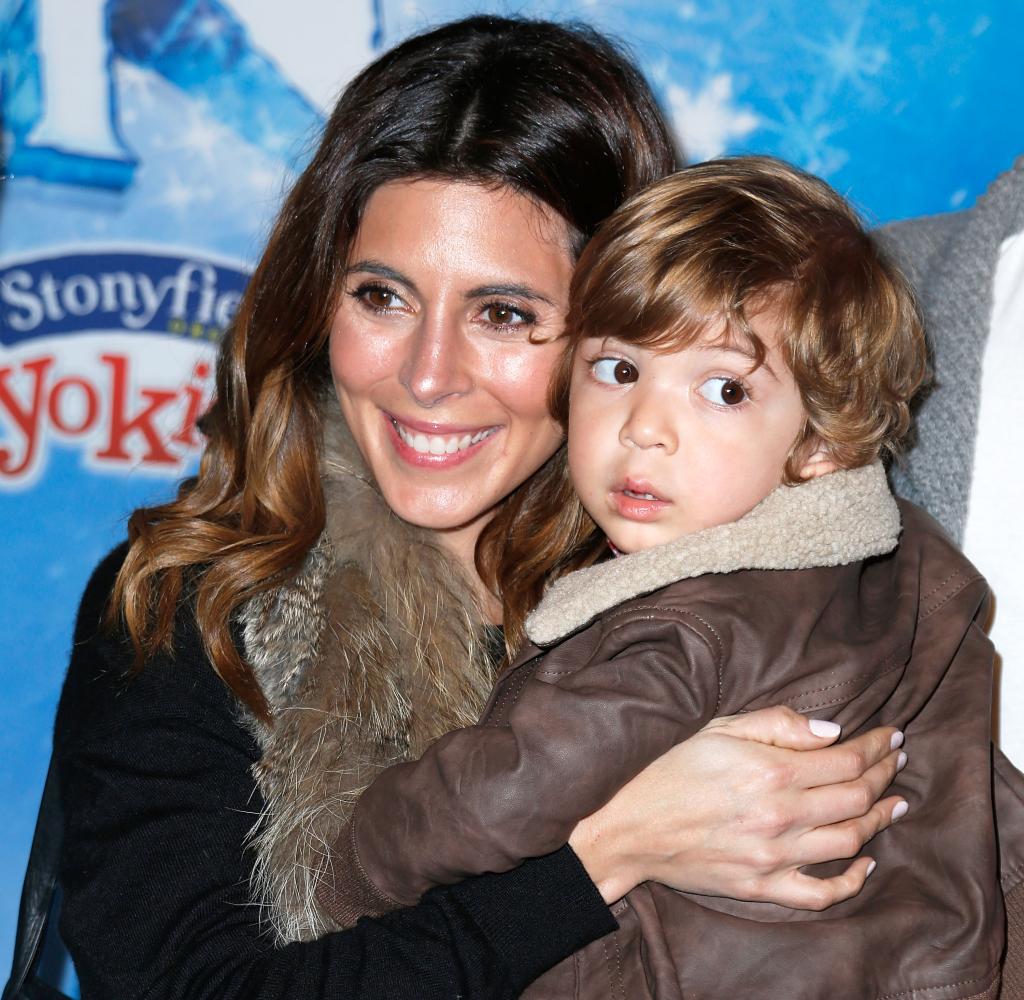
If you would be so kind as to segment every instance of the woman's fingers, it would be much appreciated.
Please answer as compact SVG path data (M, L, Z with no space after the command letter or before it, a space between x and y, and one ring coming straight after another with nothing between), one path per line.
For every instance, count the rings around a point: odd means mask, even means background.
M889 796L876 803L862 816L810 830L800 837L796 848L799 855L799 864L804 865L852 857L859 853L866 843L877 834L901 818L908 810L907 801L900 796Z
M866 814L875 805L908 759L903 749L890 752L879 762L851 781L814 787L803 794L801 809L807 827L823 827Z
M894 809L907 806L895 795L876 803L899 769L901 734L891 727L880 728L835 746L834 726L818 726L815 734L807 718L783 707L714 720L697 734L660 757L624 787L602 809L579 825L571 841L607 900L618 898L640 881L651 879L679 889L743 899L754 899L816 910L857 893L867 876L869 859L857 859L841 875L819 880L799 871L802 866L854 856L872 836L892 823Z
M775 706L743 714L712 719L702 730L784 749L815 752L795 754L787 759L785 766L778 769L780 784L806 788L853 781L876 765L903 743L902 733L892 727L880 727L837 745L830 746L840 734L840 728L834 723L824 720L811 719L783 706Z
M795 750L810 750L824 747L833 742L840 735L840 729L836 724L822 720L811 720L787 707L775 706L738 715L715 718L705 726L704 730L764 744Z
M901 746L903 742L903 733L892 727L879 727L842 743L809 753L797 755L795 764L797 781L804 789L855 781Z
M858 894L875 866L871 858L858 858L842 874L829 878L821 879L806 875L798 871L789 872L772 883L769 894L772 901L793 908L819 911Z

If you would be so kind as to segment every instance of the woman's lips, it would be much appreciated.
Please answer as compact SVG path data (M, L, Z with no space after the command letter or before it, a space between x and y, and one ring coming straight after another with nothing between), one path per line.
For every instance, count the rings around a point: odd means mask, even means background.
M392 440L400 457L411 464L432 467L450 467L466 460L479 452L486 443L500 430L500 426L479 427L475 428L451 425L428 424L419 421L409 422L385 413Z

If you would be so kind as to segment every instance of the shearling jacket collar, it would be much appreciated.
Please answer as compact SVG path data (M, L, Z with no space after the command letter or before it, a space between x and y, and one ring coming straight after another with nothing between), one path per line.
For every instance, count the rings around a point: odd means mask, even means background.
M548 646L588 624L604 612L632 598L658 590L678 580L745 569L786 570L842 565L890 552L897 546L901 519L880 461L862 468L838 471L796 486L780 486L740 520L698 532L666 544L613 559L563 577L552 586L525 624L528 637L539 646Z
M246 717L263 753L253 772L265 803L250 836L256 856L253 895L280 943L313 938L338 927L316 902L315 891L331 864L329 851L362 789L385 767L418 755L442 733L475 723L493 679L481 618L472 590L456 566L425 531L400 520L384 502L333 400L325 408L322 479L327 507L327 527L296 578L248 604L240 616L246 654L273 709L273 728Z

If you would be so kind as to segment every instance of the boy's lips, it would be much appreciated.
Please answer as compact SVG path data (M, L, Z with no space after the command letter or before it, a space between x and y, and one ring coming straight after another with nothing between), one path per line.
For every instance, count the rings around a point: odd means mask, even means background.
M401 418L382 410L388 423L391 439L400 457L411 464L432 467L450 467L474 456L501 429L500 425L476 426L428 423L421 421Z
M613 508L619 515L631 520L644 521L654 520L667 508L671 505L671 501L659 496L653 488L653 484L646 480L629 477L616 485L610 493L610 501Z

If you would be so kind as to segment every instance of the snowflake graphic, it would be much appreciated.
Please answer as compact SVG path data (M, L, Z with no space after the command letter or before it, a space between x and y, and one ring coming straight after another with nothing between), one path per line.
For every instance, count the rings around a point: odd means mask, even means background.
M843 84L849 83L862 92L867 92L869 78L875 78L892 57L886 46L875 44L863 44L861 38L864 28L864 12L863 7L852 15L842 35L827 34L823 43L804 36L798 36L796 43L818 57L819 65L825 72L818 78L832 97Z
M709 159L720 155L729 149L733 140L743 139L761 125L760 118L750 110L734 105L732 98L732 77L726 73L721 73L710 78L702 90L694 92L675 84L669 84L666 93L670 116L687 158L695 160Z

